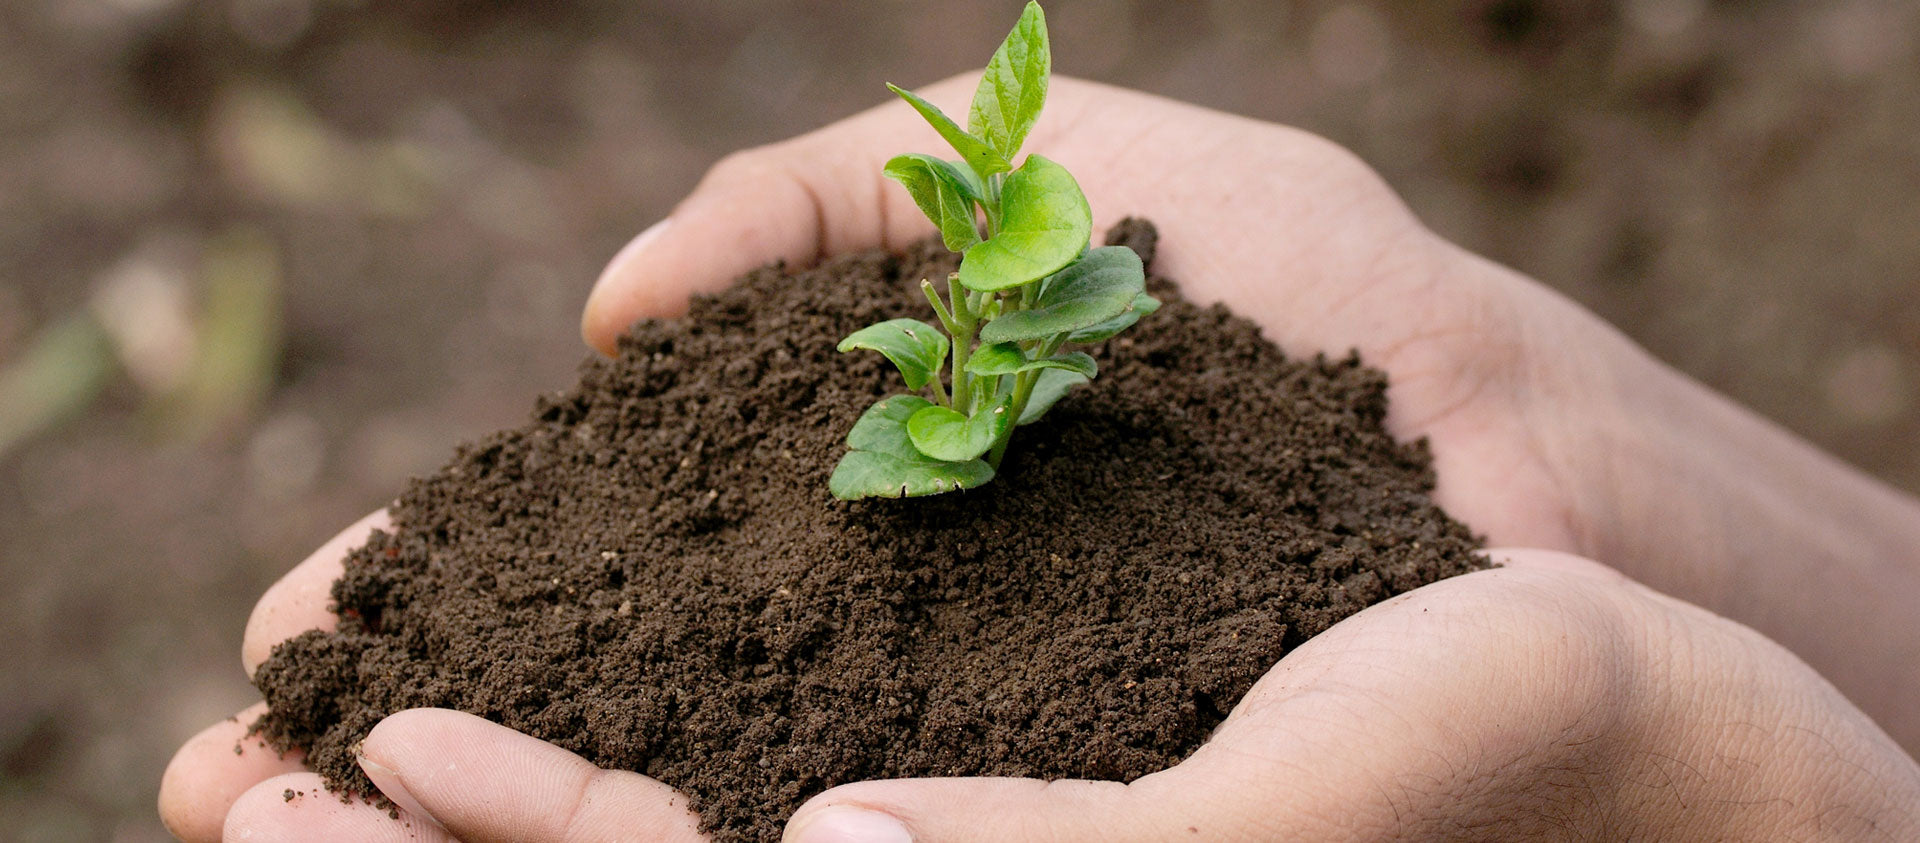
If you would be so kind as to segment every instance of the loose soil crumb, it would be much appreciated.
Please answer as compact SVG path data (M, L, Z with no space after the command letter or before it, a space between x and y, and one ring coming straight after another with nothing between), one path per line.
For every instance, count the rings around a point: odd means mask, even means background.
M688 318L638 324L612 360L588 360L577 387L541 400L530 423L465 446L439 474L415 482L393 509L395 527L353 553L335 590L340 630L306 633L279 647L255 677L272 708L255 726L279 748L299 747L332 789L372 794L350 751L385 714L421 705L463 709L553 742L603 766L641 771L685 792L718 841L778 840L784 818L810 796L845 781L908 776L1013 776L1131 780L1182 761L1286 651L1369 603L1477 567L1474 536L1429 500L1434 478L1424 443L1396 443L1384 430L1386 377L1355 359L1289 361L1247 321L1184 301L1163 278L1150 282L1167 306L1097 352L1101 375L1017 435L1000 477L979 491L903 501L835 502L825 484L855 417L901 385L879 354L835 354L837 340L869 323L927 309L914 284L952 271L951 257L928 244L900 256L862 252L802 272L758 269L726 293L696 301ZM1109 236L1151 259L1156 237L1150 225L1129 220Z

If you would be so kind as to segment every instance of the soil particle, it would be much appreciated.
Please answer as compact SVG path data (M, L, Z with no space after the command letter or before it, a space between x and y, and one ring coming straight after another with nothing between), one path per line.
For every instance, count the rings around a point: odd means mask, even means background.
M613 360L589 359L575 388L541 399L529 424L465 445L441 472L415 482L393 508L395 526L353 552L335 589L339 631L306 633L279 647L255 677L272 709L255 727L280 748L300 747L332 789L372 794L351 749L385 714L421 705L464 709L560 745L602 766L639 770L684 792L716 840L778 840L783 819L810 796L845 781L910 776L1016 776L1130 780L1177 763L1197 748L1252 684L1292 647L1372 602L1478 566L1473 535L1429 500L1434 478L1423 443L1398 443L1384 432L1386 378L1353 358L1288 360L1247 321L1183 301L1163 278L1150 282L1167 306L1095 352L1101 375L1016 436L1001 476L981 490L913 500L835 502L825 486L853 420L874 401L902 388L879 354L835 354L838 339L872 322L926 310L915 284L952 271L951 257L926 244L901 256L869 251L806 270L758 269L725 293L696 301L688 318L637 324ZM1129 220L1108 236L1152 258L1152 226Z

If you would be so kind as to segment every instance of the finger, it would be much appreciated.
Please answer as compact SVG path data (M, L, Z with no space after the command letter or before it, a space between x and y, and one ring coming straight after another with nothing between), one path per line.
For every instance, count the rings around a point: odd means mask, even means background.
M825 792L802 807L790 821L785 843L1078 843L1086 841L1313 839L1443 835L1450 807L1471 805L1495 770L1526 770L1529 734L1558 734L1582 712L1607 711L1614 678L1589 666L1608 662L1580 649L1610 647L1606 609L1585 607L1590 594L1559 602L1555 594L1613 589L1618 576L1602 566L1558 554L1516 550L1493 553L1506 567L1451 579L1395 598L1354 615L1293 651L1249 692L1209 742L1176 767L1124 784L1105 782L1004 779L916 779L854 783Z
M1538 571L1578 577L1608 586L1638 585L1614 568L1591 559L1564 552L1527 547L1495 547L1481 550L1477 554L1497 565L1518 570Z
M864 783L836 788L807 803L790 821L782 843L926 843L930 841L1004 841L1008 843L1093 840L1134 841L1230 839L1211 821L1202 819L1187 806L1164 797L1150 777L1131 784L1069 780L1046 782L1029 779L987 778L961 779L912 779Z
M174 836L190 843L219 840L229 808L249 789L263 780L302 769L299 753L290 753L283 757L258 738L247 738L247 729L266 709L262 702L195 735L178 750L163 774L158 801L162 821Z
M255 607L247 623L242 648L243 664L249 677L279 643L309 629L333 629L338 620L329 609L331 585L342 574L344 560L349 552L365 543L372 531L390 527L388 512L380 510L365 517L332 538L267 590Z
M225 839L262 843L285 841L363 841L367 843L459 843L443 830L400 811L397 816L357 798L344 799L327 791L320 777L307 771L269 778L246 791L234 804L224 826Z
M665 219L637 237L610 262L591 292L582 320L583 336L591 346L612 354L615 338L638 319L680 315L690 294L716 291L747 271L777 260L807 266L824 255L882 245L897 246L932 232L931 224L922 220L904 191L889 190L880 171L888 157L938 139L901 102L890 102L794 140L731 154L712 167L694 191ZM973 76L956 76L921 92L932 100L950 103L973 84Z
M665 785L634 772L601 770L573 753L472 715L442 709L418 709L391 714L371 731L361 745L361 766L385 795L413 816L431 819L467 843L486 841L565 841L627 839L664 842L704 840L683 796Z

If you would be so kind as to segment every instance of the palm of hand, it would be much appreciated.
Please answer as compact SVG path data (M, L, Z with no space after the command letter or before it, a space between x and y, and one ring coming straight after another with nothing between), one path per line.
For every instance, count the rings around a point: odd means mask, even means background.
M1645 694L1659 651L1625 646L1649 620L1751 648L1751 643L1588 562L1520 553L1507 568L1457 578L1368 609L1300 648L1257 685L1208 744L1184 765L1129 785L960 779L862 783L835 790L810 803L794 824L826 830L845 806L871 807L907 821L918 840L1159 839L1206 831L1204 839L1459 830L1477 818L1531 812L1547 829L1585 823L1612 804L1619 763L1633 768L1681 693ZM1498 542L1580 550L1575 465L1541 406L1585 407L1563 395L1538 403L1531 396L1569 382L1566 358L1536 355L1543 338L1606 329L1550 295L1431 236L1367 167L1332 145L1291 130L1069 80L1056 80L1053 108L1031 142L1076 172L1104 226L1123 212L1149 212L1164 233L1158 268L1198 301L1224 301L1293 353L1353 347L1391 376L1394 432L1431 439L1445 507ZM809 261L832 252L915 241L928 229L905 195L879 179L888 155L934 144L905 105L892 104L791 142L727 159L675 213L671 230L617 257L589 304L583 330L603 350L633 319L678 313L688 293L712 288L769 259ZM651 829L664 840L694 837L670 791L637 775L600 773L555 748L463 716L417 711L391 719L366 740L365 753L403 778L416 806L463 839L578 839L595 829ZM331 800L283 801L281 788L312 789L294 762L232 751L236 728L228 724L187 745L170 769L162 810L183 837L208 837L221 827L374 838L385 817ZM329 622L324 597L345 550L363 539L366 523L327 546L266 595L248 628L246 661L256 665L276 641ZM1763 652L1764 674L1804 693L1808 681ZM1527 786L1541 775L1579 777L1591 786L1546 792ZM443 764L505 773L446 780L422 774ZM972 81L955 79L927 92L936 102L952 98Z

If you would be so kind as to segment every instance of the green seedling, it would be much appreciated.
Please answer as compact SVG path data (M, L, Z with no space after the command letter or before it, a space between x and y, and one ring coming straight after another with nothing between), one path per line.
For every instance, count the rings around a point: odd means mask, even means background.
M1013 165L1044 104L1052 65L1043 11L1032 1L990 61L972 101L965 129L913 92L888 85L926 119L960 156L955 162L924 154L903 154L887 162L883 174L903 185L937 229L946 248L964 255L959 271L946 279L945 295L928 279L920 283L939 325L901 317L856 331L837 346L840 352L862 349L880 352L898 368L910 392L878 401L857 421L847 438L849 449L829 479L830 492L842 499L921 496L977 487L993 479L1016 427L1036 421L1067 392L1097 376L1095 359L1066 346L1104 341L1160 307L1145 291L1141 259L1127 247L1089 248L1092 225L1089 203L1071 173L1036 153Z

